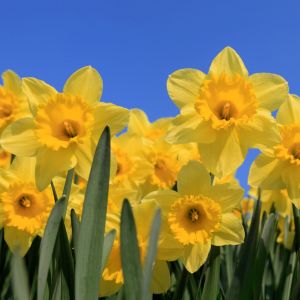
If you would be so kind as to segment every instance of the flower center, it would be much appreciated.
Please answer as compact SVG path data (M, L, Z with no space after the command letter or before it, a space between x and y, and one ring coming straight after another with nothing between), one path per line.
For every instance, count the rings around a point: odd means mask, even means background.
M209 74L200 88L199 98L195 103L195 108L204 120L212 120L212 126L217 129L226 128L229 126L236 125L240 122L245 122L255 114L258 106L258 102L251 83L245 78L237 74L233 75L224 74L217 76L213 74Z
M45 145L49 148L56 150L63 148L68 148L71 144L78 143L84 143L84 139L88 138L91 134L91 130L94 119L92 111L93 109L79 97L67 94L57 94L45 104L41 104L38 108L35 121L36 125L36 135L41 144Z
M29 195L28 195L25 194L21 196L18 201L20 206L23 208L30 208L31 206L31 200Z
M9 122L13 121L18 110L19 106L18 102L16 98L11 92L6 90L4 87L0 87L0 129L8 124Z
M204 243L210 239L211 239L212 233L220 228L221 216L221 207L216 201L201 195L197 196L191 195L185 195L177 200L171 207L168 217L168 222L171 230L178 241L185 245L199 243Z

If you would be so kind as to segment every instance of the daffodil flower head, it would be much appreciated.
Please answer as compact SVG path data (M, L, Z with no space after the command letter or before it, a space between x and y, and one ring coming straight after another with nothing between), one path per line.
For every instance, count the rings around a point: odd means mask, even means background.
M25 95L22 90L22 81L13 71L9 70L3 73L2 76L3 82L3 86L0 86L0 132L2 132L10 123L26 116L30 115L30 113L27 99Z
M278 141L279 135L275 121L271 115L271 111L275 110L287 98L288 88L286 81L278 75L261 73L249 76L247 70L238 54L232 48L226 47L213 60L207 75L197 69L184 69L176 71L168 78L167 87L169 95L182 112L174 119L174 126L168 133L167 140L173 143L183 143L194 142L198 143L201 158L210 172L221 178L235 172L244 160L249 147L257 147L262 149L266 146L273 145Z
M28 98L31 111L31 117L21 119L13 123L3 132L0 142L5 149L19 156L36 156L37 160L36 173L36 184L40 190L44 189L50 182L52 178L62 172L75 167L76 172L87 180L96 144L104 127L109 126L113 135L122 130L128 121L128 110L112 104L99 102L102 92L102 80L100 74L91 67L83 67L70 76L66 82L62 93L57 92L54 88L42 81L34 78L23 78L23 90Z
M206 261L211 245L219 246L224 245L234 245L242 243L244 238L244 232L241 220L234 212L239 206L243 195L243 191L237 184L231 183L219 184L211 185L211 178L208 172L200 162L196 161L191 161L182 168L178 175L177 182L178 192L174 191L158 191L151 193L144 198L143 201L155 200L161 206L164 224L168 229L168 233L164 234L166 243L177 244L178 250L181 245L183 250L182 259L184 264L188 271L192 273L198 270L201 265Z
M1 177L0 186L1 218L0 223L4 230L4 237L11 250L14 252L18 251L20 255L24 255L30 247L32 239L37 235L41 236L51 210L54 204L53 194L51 188L49 187L42 191L38 190L35 185L35 158L15 158L10 168L6 170L0 168Z
M300 100L298 96L294 95L289 95L288 100L280 106L276 118L279 124L280 134L280 140L272 147L266 148L255 160L250 168L249 177L249 184L256 187L260 186L262 189L269 190L281 190L286 189L289 197L297 206L299 205L298 200L300 197L300 135Z

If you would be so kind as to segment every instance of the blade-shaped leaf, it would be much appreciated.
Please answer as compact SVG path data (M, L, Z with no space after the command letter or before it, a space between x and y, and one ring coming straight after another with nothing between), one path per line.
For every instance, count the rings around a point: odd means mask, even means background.
M30 299L29 286L28 277L25 265L23 259L18 255L13 255L11 261L12 277L13 289L14 299L19 300L28 300Z
M147 253L145 260L144 269L144 273L142 290L141 299L149 299L150 295L149 290L151 282L152 277L152 273L155 260L157 251L157 245L160 231L161 219L161 212L159 208L155 213L152 223L150 236L148 244Z
M63 195L55 204L51 212L47 222L43 237L41 241L39 263L38 271L37 296L37 300L42 300L44 296L44 292L47 280L49 268L52 257L52 255L59 228L60 222L62 220L64 213L66 204L66 200Z
M93 160L86 191L81 222L80 226L78 242L78 248L76 252L75 283L75 299L79 300L86 299L97 299L98 295L99 282L101 273L101 263L102 259L101 254L103 249L104 233L106 217L108 192L110 169L110 132L107 126L103 132L98 143Z
M78 247L78 239L79 235L80 223L74 209L72 209L71 212L71 218L72 236L72 246L75 252L77 251Z
M125 294L127 299L139 300L140 298L142 279L143 274L142 273L141 262L136 229L133 213L130 205L128 200L124 200L122 208L121 217L121 258L124 281Z

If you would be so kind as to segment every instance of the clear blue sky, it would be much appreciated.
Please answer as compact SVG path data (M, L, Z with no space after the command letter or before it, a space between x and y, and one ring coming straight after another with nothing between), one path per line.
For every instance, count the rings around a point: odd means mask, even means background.
M130 108L137 107L145 110L151 120L166 116L173 116L178 112L166 93L165 85L168 74L179 68L192 67L207 71L211 60L223 47L229 45L236 49L243 59L250 72L271 72L280 74L288 80L291 92L300 94L300 28L299 15L300 3L284 1L183 1L159 0L155 1L99 0L90 1L42 0L10 0L1 2L0 68L1 72L9 68L14 70L22 76L32 76L40 78L60 89L68 76L79 67L91 65L98 69L104 80L104 93L102 99ZM254 154L252 150L246 162L237 174L244 188L250 161Z

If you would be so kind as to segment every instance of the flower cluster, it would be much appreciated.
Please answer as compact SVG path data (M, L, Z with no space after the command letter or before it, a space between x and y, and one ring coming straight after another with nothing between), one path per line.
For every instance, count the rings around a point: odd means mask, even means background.
M170 286L169 262L179 259L190 273L196 272L205 262L212 246L237 245L243 243L245 234L242 221L247 219L253 210L253 198L257 198L257 192L260 188L263 209L268 212L275 209L281 217L282 230L277 240L290 247L294 229L290 226L288 238L284 229L291 218L292 203L300 207L300 101L297 96L288 94L288 84L281 76L267 73L249 74L242 60L234 50L227 47L214 58L207 74L195 69L182 69L170 74L167 83L168 94L180 111L179 116L159 119L151 123L144 112L138 109L128 110L113 104L100 101L103 86L100 74L91 67L83 67L70 76L61 93L40 79L32 78L20 78L12 71L3 72L3 84L0 88L0 226L4 228L6 242L12 251L25 255L35 236L42 236L50 211L54 205L53 188L61 195L67 170L74 168L76 174L70 196L66 218L67 230L70 235L70 210L74 209L80 218L86 185L97 141L103 129L109 125L112 134L111 147L111 165L106 230L116 229L117 234L100 282L101 297L115 293L123 284L120 249L120 216L123 199L128 199L132 205L142 263L145 257L152 219L157 208L161 208L162 220L152 281L152 291L157 294L167 291ZM261 152L252 165L249 176L250 191L247 199L243 199L244 192L234 176L237 169L244 161L249 148L258 148ZM271 113L278 110L276 120Z

